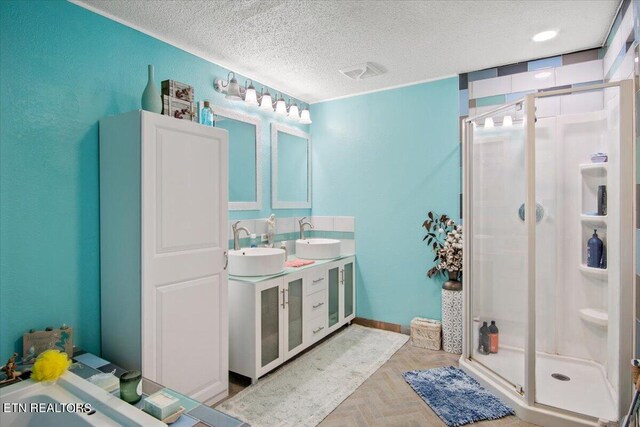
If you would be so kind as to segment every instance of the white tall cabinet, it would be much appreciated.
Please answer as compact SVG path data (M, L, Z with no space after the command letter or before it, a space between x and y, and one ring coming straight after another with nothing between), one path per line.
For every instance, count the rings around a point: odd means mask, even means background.
M228 395L228 291L226 266L228 183L228 135L226 131L143 111L136 111L100 120L101 305L102 354L107 359L127 369L139 369L145 377L206 403L210 404Z

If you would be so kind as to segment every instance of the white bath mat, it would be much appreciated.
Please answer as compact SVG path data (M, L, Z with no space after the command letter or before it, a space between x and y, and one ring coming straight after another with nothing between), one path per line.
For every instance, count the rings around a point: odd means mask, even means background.
M408 340L408 336L392 332L352 325L312 350L267 376L217 407L218 410L241 419L254 427L316 426L397 351Z

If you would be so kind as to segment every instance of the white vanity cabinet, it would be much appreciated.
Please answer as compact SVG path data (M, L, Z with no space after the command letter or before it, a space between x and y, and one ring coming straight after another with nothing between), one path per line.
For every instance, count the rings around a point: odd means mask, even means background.
M228 292L226 267L228 190L228 135L226 131L141 110L100 120L101 319L102 355L123 368L141 370L143 376L207 404L213 403L228 395L228 321L227 302Z
M313 265L285 273L275 278L231 278L229 286L229 370L248 377L254 381L283 363L355 317L355 277L354 272L355 258L351 256L337 261L320 261ZM337 321L329 328L330 284L328 273L337 267L337 277L350 277L342 283L336 283L340 307ZM347 286L350 297L344 297Z

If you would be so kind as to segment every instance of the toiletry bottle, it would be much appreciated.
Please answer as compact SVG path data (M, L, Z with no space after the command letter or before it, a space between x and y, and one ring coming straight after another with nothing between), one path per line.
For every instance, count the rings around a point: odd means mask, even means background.
M204 106L201 111L200 114L200 123L207 126L214 126L213 119L213 112L211 108L210 109L210 105L209 101L204 101Z
M496 325L494 320L492 320L488 330L490 345L490 352L492 353L496 353L498 352L499 342L499 331Z
M268 246L273 248L274 246L276 230L276 219L274 214L271 214L269 218L267 220L267 232Z
M285 262L287 261L288 257L287 243L286 241L282 241L279 248L283 250L284 250L285 254Z
M600 185L599 187L598 185L597 206L597 211L598 215L603 216L607 215L607 194L606 185Z
M603 244L602 240L598 236L596 231L594 228L594 232L587 244L587 266L595 268L601 268L601 264L603 251Z
M256 248L257 246L257 238L256 234L252 233L250 236L250 247L252 248Z
M490 350L489 333L487 323L488 322L484 321L483 324L480 329L479 344L479 352L482 354L489 354Z

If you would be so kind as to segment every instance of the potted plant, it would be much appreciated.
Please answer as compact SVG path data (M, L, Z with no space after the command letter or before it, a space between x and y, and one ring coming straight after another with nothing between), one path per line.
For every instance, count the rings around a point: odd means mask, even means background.
M437 215L430 211L422 226L428 231L423 239L433 249L435 256L433 262L437 264L427 271L427 276L431 278L440 274L448 276L449 280L443 283L443 289L448 290L458 291L462 289L462 284L459 280L462 272L462 249L463 245L462 232L462 225L456 225L451 218L446 215Z
M462 351L462 292L462 284L460 280L462 272L463 238L461 225L456 225L454 221L446 215L437 215L429 211L423 225L427 232L423 239L431 248L435 254L433 261L435 265L427 271L427 276L431 278L440 274L449 278L442 285L442 343L444 351L460 355Z

